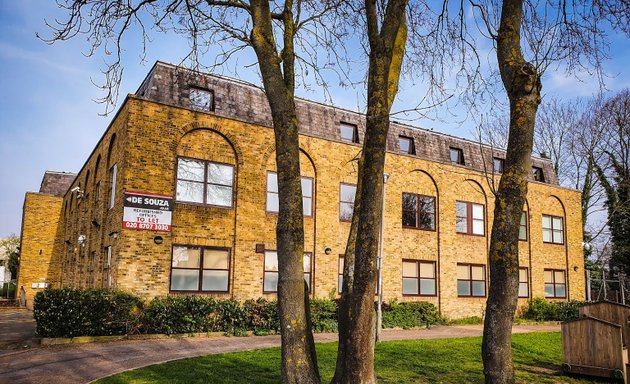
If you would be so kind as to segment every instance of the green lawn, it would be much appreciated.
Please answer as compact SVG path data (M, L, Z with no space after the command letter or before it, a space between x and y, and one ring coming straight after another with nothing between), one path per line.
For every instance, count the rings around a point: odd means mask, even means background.
M483 383L482 365L480 356L481 338L451 339L384 342L377 345L376 354L376 368L379 383ZM177 361L127 372L98 382L99 384L142 383L279 383L280 348L261 350L208 356ZM561 333L531 333L513 335L513 346L516 369L517 381L521 383L594 383L598 381L563 376L560 371L561 357ZM336 351L336 343L317 344L317 350L323 383L328 383L332 377L335 365Z

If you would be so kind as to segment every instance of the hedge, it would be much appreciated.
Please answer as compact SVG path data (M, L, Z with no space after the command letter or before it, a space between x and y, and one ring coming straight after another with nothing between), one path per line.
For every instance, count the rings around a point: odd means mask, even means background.
M538 321L566 321L579 318L579 308L585 304L585 301L572 300L567 302L548 301L540 297L536 297L528 301L528 306L522 309L522 318Z
M143 303L139 297L128 293L105 289L80 290L67 288L60 289L48 289L37 293L34 299L34 315L37 325L36 331L38 335L45 337L103 336L108 335L121 335L132 333L138 326Z
M260 335L280 332L280 326L276 301L261 298L242 302L231 299L216 299L211 297L190 295L159 297L145 303L137 296L119 291L102 289L83 290L64 288L62 289L48 289L36 295L34 303L34 313L37 324L37 334L43 337L64 337L110 335L120 335L138 333L159 333L170 334L208 332L222 332L235 335L242 335L249 331ZM428 326L442 322L437 309L434 305L427 302L394 303L383 305L383 326L387 328L398 327L407 329L413 327ZM336 300L320 299L311 299L310 312L313 332L336 332L338 328L337 318L338 304Z

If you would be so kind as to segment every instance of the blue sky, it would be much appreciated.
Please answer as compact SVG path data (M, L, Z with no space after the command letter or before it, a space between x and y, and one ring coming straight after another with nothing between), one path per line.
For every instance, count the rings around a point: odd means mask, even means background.
M0 178L3 182L0 191L0 238L20 231L22 208L25 192L38 190L44 170L78 171L106 128L113 115L100 116L105 106L94 101L104 96L104 92L92 84L104 81L100 71L103 66L102 56L84 57L88 47L85 37L79 36L72 40L50 46L38 39L34 33L49 35L43 20L63 16L52 0L22 0L17 1L0 1L0 87ZM126 94L134 92L156 60L178 63L187 51L187 44L179 37L161 34L150 45L146 61L141 64L138 45L132 38L125 41L124 61L125 71L120 90L120 103ZM594 78L585 73L580 80L566 76L562 70L550 69L543 80L545 95L568 99L578 96L589 96L599 90ZM607 82L607 88L612 92L630 86L630 40L614 35L610 52L611 58L604 67L612 77ZM460 107L453 107L454 115L443 110L437 112L438 119L418 119L411 124L472 139L474 126ZM335 105L355 110L360 109L364 102L361 89L344 89L331 87L330 94ZM416 104L417 96L422 93L421 85L403 81L395 110L407 109ZM250 51L239 69L238 78L257 83L256 65L244 69L245 64L254 64ZM324 102L320 92L297 90L299 96Z

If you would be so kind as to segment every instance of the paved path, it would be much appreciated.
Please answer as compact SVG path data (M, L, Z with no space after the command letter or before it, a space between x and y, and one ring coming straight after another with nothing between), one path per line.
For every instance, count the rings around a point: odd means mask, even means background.
M87 383L93 380L132 369L168 361L211 354L248 350L278 346L280 342L279 336L245 337L222 337L208 338L191 338L148 340L128 340L111 342L78 344L28 348L22 350L0 351L0 383L31 383L62 384ZM410 330L383 330L383 340L398 340L480 336L482 332L482 325L468 325L466 326L441 326L430 329ZM33 325L28 322L31 312L9 313L0 309L0 340L5 339L4 327L6 319L24 319L27 328ZM543 331L559 331L559 325L516 325L513 330L516 333ZM319 342L337 341L337 334L317 334L315 339ZM26 340L33 340L25 331L22 335L27 335Z

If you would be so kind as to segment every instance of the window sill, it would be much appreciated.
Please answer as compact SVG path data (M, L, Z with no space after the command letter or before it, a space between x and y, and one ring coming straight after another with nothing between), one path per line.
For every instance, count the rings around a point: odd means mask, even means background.
M402 228L405 229L417 230L422 231L431 232L435 232L438 230L434 229L423 228L411 226L404 226L403 224Z
M480 237L486 237L485 233L483 234L477 234L461 232L456 232L456 234L461 235L469 236Z

